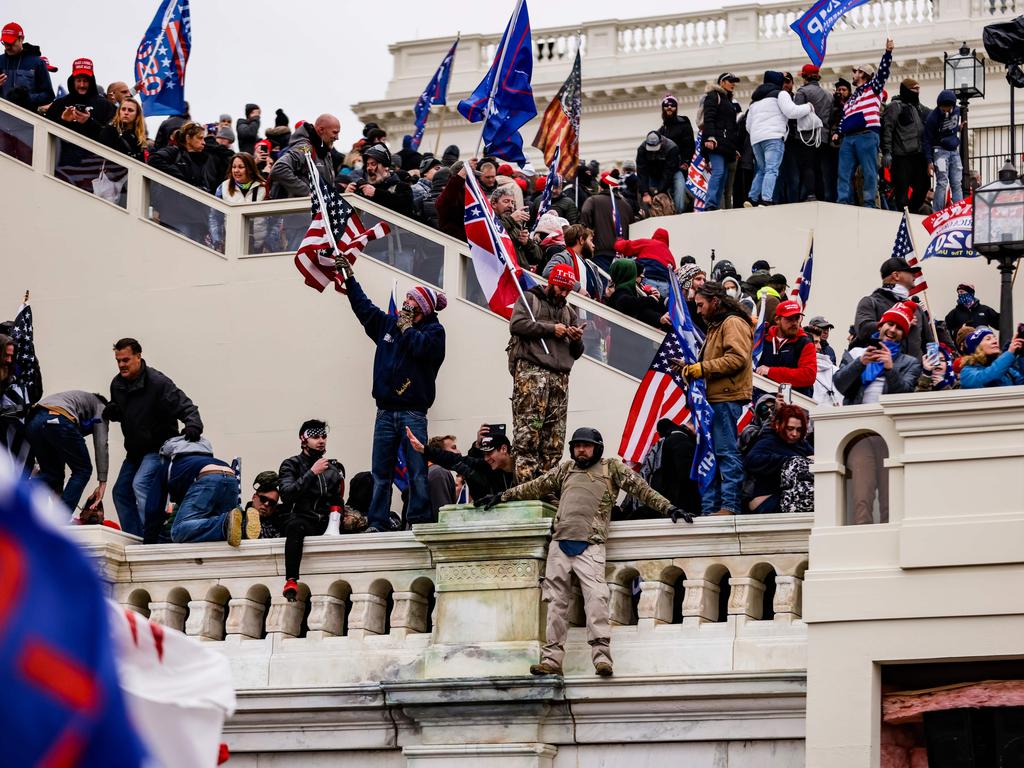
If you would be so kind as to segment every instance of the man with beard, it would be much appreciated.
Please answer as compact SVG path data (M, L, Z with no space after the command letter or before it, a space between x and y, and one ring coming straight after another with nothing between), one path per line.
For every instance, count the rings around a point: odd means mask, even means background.
M270 178L270 197L274 199L311 196L312 186L305 157L307 152L312 153L313 161L322 179L329 184L335 177L337 168L331 150L340 133L340 120L331 114L321 114L312 125L306 121L294 131L286 149L274 162Z
M567 617L572 591L572 573L576 574L582 591L588 638L596 673L603 677L611 676L609 591L605 579L605 546L612 509L621 488L644 504L676 523L681 516L688 524L693 519L687 512L674 506L616 458L602 458L604 444L600 431L584 426L576 430L570 442L571 460L563 461L539 478L477 502L489 508L501 502L541 498L554 494L559 498L552 540L548 548L543 589L544 598L548 603L546 633L541 662L531 666L531 673L537 675L561 674L568 627Z
M71 74L67 81L68 95L53 101L46 112L46 117L86 137L97 139L102 127L109 123L115 112L114 108L97 89L92 59L80 58L74 61Z
M326 457L328 426L323 420L312 419L303 423L299 430L301 453L284 460L279 469L279 493L284 505L285 562L286 580L282 594L291 602L297 597L299 574L303 551L304 538L309 535L324 535L332 514L340 514L343 507L345 472L341 464Z
M522 268L535 269L541 265L542 251L536 240L532 238L528 229L529 215L526 206L516 209L511 183L497 188L490 198L491 204L495 214L499 217L502 225L512 241L515 249L517 262Z
M412 189L408 183L402 181L392 170L392 155L384 143L376 143L365 148L362 153L364 177L362 181L352 182L344 189L348 193L355 193L397 213L412 217L414 210Z
M534 286L516 301L510 321L511 340L508 349L509 370L513 377L512 409L513 413L513 452L516 458L516 474L519 482L525 482L555 466L561 457L565 438L569 374L573 364L584 352L583 332L576 309L565 301L578 282L570 265L558 264L547 274L548 286Z
M680 163L672 178L672 187L671 192L677 212L683 212L688 201L685 186L686 175L694 152L695 139L693 129L689 117L678 115L678 100L672 95L666 95L662 102L662 124L658 129L658 133L675 143L680 153Z
M562 239L563 249L548 258L541 275L548 279L553 269L560 264L570 267L576 280L575 290L597 301L601 300L603 285L598 272L594 265L594 232L583 225L576 224L565 228Z

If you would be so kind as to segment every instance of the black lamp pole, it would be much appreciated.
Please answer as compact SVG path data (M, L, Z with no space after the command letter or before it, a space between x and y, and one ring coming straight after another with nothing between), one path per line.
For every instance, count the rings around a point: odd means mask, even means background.
M1012 252L1001 248L997 253L986 257L990 263L994 261L998 263L998 268L1000 275L1000 344L1005 347L1013 337L1014 331L1013 298L1012 291L1014 274L1017 262L1021 257L1021 252Z

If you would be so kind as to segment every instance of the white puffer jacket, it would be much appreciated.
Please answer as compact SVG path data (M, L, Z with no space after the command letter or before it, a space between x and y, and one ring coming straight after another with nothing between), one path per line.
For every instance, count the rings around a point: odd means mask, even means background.
M815 120L819 127L822 123L813 112L813 106L809 104L796 105L788 91L780 90L777 97L768 96L752 103L748 110L746 125L752 145L770 139L785 139L788 134L788 120L814 117L809 126L805 127L806 120L801 121L799 126L801 130L809 130L814 127Z

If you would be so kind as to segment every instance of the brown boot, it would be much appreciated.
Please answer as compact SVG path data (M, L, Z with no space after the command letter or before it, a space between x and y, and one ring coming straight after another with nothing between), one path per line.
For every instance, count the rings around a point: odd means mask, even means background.
M736 514L732 511L724 508L716 512L710 516L730 516Z
M563 673L561 667L549 662L542 662L540 663L531 665L530 672L533 675L556 675L561 676Z
M606 662L600 662L595 665L596 675L603 677L611 677L613 674L613 668L611 664Z

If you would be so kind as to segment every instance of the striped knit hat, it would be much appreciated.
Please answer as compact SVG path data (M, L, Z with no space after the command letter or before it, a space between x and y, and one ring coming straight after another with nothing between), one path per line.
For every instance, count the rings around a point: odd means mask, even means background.
M425 316L444 309L447 305L447 299L444 293L421 285L413 288L407 292L406 296L417 305Z

